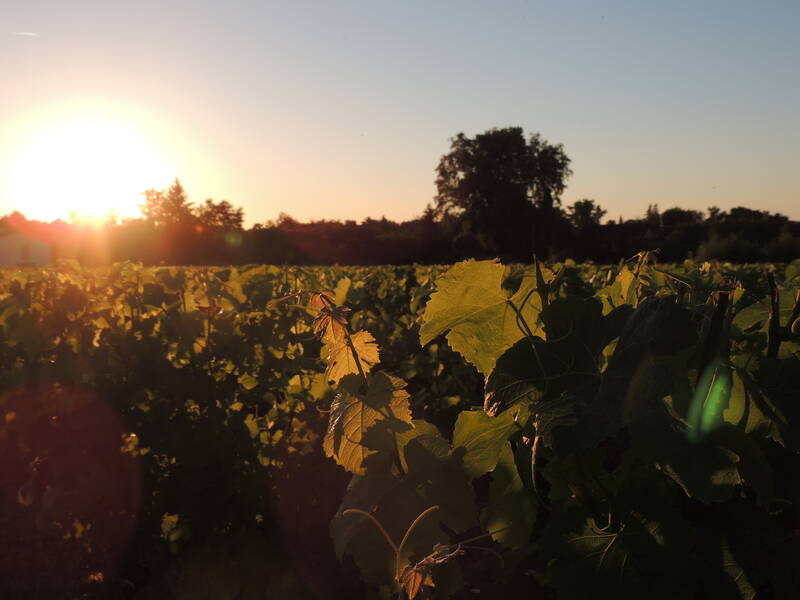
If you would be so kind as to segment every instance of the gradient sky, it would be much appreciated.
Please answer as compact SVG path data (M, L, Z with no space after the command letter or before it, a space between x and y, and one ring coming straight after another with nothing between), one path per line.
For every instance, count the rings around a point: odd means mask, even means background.
M31 0L3 3L0 14L0 212L25 210L5 186L15 154L36 126L67 117L75 107L97 107L143 133L168 171L182 180L192 200L225 199L245 208L247 223L262 222L285 212L298 219L413 218L434 196L434 169L455 133L475 134L492 127L518 125L564 146L575 170L563 199L566 204L585 196L597 200L613 218L640 216L649 203L700 209L741 205L780 212L800 220L800 2L668 1L607 2L329 1L322 2L98 1ZM51 204L50 210L66 216L72 207Z

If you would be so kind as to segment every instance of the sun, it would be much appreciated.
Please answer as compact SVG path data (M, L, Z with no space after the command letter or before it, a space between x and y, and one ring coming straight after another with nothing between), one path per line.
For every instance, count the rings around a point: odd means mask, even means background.
M145 189L165 189L175 176L157 146L134 121L128 124L124 118L100 113L64 115L40 125L25 135L11 154L7 176L7 203L30 218L48 221L58 219L100 220L112 215L122 218L138 216Z

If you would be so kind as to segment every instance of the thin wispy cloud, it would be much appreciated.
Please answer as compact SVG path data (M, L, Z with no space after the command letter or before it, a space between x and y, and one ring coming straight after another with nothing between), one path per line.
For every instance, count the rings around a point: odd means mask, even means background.
M27 37L37 37L38 33L26 31L14 31L16 32L11 32L11 35Z

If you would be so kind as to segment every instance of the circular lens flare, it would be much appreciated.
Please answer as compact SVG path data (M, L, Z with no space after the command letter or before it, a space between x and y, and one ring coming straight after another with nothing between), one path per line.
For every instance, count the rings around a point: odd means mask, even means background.
M114 573L124 556L135 530L141 503L141 483L137 443L110 402L90 389L77 386L39 383L7 394L0 412L0 453L3 457L0 477L7 492L0 500L1 517L0 580L16 581L22 588L34 581L43 588L65 589L68 584L93 575Z

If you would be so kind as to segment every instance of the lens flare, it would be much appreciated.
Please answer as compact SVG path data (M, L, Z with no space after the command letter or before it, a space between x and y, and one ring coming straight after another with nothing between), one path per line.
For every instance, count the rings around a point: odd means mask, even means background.
M724 422L723 413L728 406L732 387L731 368L720 361L712 361L702 374L697 386L689 408L687 436L690 441L697 442L703 439Z
M77 581L85 578L113 574L123 559L136 527L141 497L139 453L130 451L133 443L122 419L110 401L89 388L40 382L33 386L21 388L4 396L4 418L0 438L0 480L9 493L0 498L0 513L3 517L0 551L0 579L15 577L25 580L38 577L52 583Z

